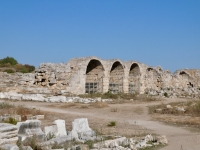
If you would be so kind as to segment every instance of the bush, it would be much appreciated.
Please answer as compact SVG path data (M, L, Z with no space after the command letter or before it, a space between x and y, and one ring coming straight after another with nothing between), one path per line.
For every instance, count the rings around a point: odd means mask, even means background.
M9 123L15 125L16 125L18 121L11 117L10 116L9 120L5 120L4 123Z
M16 60L12 57L8 57L7 55L7 57L0 60L0 64L8 64L9 62L10 65L14 65L18 64L17 60Z
M111 127L116 126L116 122L114 121L112 121L106 126Z
M165 92L164 95L166 97L168 97L168 93Z
M93 147L94 141L90 140L89 140L84 143L84 144L88 145L89 149L92 149Z
M6 69L2 72L12 73L16 73L15 72L13 69Z
M14 73L16 70L16 72L27 73L33 72L35 70L35 66L30 65L26 64L25 65L19 64L18 64L17 60L16 60L12 57L5 57L7 58L0 59L0 67L5 67L3 68L7 67L6 70L3 71L9 73Z

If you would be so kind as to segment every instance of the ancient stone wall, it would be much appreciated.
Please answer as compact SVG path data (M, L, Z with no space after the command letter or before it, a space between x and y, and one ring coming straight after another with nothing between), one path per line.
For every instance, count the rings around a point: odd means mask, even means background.
M14 87L18 89L22 89L34 93L53 93L51 92L64 93L82 94L87 93L104 93L106 92L117 93L121 92L126 93L141 93L139 94L147 93L153 95L181 96L186 95L198 95L200 92L200 70L191 69L177 70L173 75L169 70L164 70L160 67L151 67L144 64L136 61L132 61L124 62L118 59L107 60L103 60L99 58L95 57L86 57L82 58L78 58L72 59L66 64L62 63L57 64L49 63L42 63L39 68L35 70L35 73L22 74L22 73L9 74L0 72L0 88L14 89Z

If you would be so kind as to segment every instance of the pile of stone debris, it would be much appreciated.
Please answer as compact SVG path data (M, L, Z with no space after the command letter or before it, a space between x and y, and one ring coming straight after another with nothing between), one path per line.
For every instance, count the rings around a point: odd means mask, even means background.
M75 119L72 123L72 131L67 131L66 129L65 120L61 120L59 119L54 121L51 126L45 126L43 131L41 128L41 120L27 120L24 122L18 122L17 125L14 125L6 123L0 123L0 150L17 150L21 149L26 150L32 150L33 146L37 147L38 149L45 150L58 149L62 150L67 149L71 150L82 149L91 149L95 150L100 149L113 150L111 149L122 150L137 150L141 148L149 147L161 144L167 144L168 142L165 136L157 136L156 139L151 135L146 135L143 140L138 141L131 138L129 139L125 137L117 136L113 139L109 140L103 140L103 135L97 135L89 126L87 118L81 118ZM93 146L94 147L90 148L84 143L88 141L93 141Z
M75 102L82 103L101 102L108 102L113 101L110 99L106 99L96 98L92 99L94 98L81 98L77 96L78 97L74 97L58 96L48 96L48 97L44 94L21 94L14 92L0 92L0 99L17 100L25 100L32 101L49 102L57 102L68 103L73 102L71 103Z

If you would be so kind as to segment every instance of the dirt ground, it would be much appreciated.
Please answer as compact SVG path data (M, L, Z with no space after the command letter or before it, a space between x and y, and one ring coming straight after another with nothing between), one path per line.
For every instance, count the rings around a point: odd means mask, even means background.
M200 134L199 130L192 130L188 127L188 128L169 125L158 121L155 121L155 117L152 117L148 112L148 106L153 105L164 103L175 102L188 101L185 99L179 99L166 99L161 101L147 102L132 101L132 102L120 104L111 104L100 106L102 105L81 104L73 103L75 104L57 103L48 103L28 101L9 101L9 103L13 103L16 105L24 105L28 107L39 109L45 112L45 120L42 121L42 127L47 125L51 125L54 120L59 119L63 119L66 121L67 131L71 130L71 123L74 119L79 118L88 118L89 124L92 129L98 131L98 133L108 135L120 135L130 137L139 137L139 138L143 135L151 134L155 135L166 135L170 143L166 146L161 148L161 150L200 150ZM112 121L116 121L116 127L110 127L106 126ZM1 103L4 100L0 100Z

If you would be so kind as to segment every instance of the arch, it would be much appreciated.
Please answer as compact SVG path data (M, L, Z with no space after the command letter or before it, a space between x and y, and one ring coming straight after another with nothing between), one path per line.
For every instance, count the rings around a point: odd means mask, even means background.
M129 93L140 93L140 75L141 77L140 69L139 65L137 63L133 63L130 68L129 73L128 81L129 85Z
M117 62L114 62L112 66L110 71L109 86L109 91L112 93L116 93L123 92L123 83L124 73L124 69L122 65L119 61L115 61Z
M93 59L91 60L90 60L87 66L86 71L86 76L85 89L85 93L102 93L103 91L103 82L104 72L104 68L102 64L99 60Z

